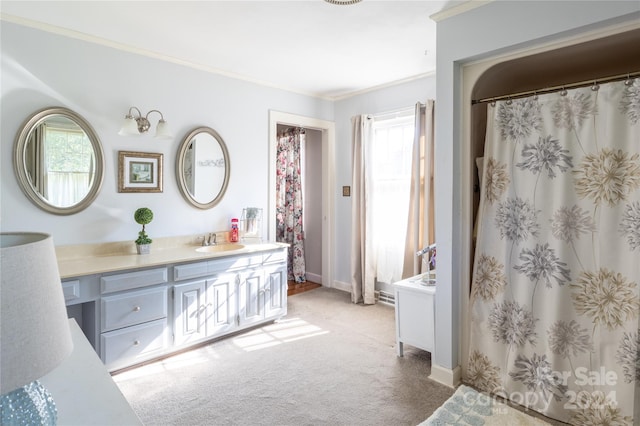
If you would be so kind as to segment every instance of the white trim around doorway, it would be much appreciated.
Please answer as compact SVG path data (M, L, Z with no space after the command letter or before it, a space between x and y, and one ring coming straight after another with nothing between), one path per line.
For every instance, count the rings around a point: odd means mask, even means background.
M276 206L275 173L277 142L277 124L318 130L322 132L322 240L322 285L326 287L334 287L333 279L334 233L334 213L335 161L335 122L282 112L269 110L269 154L268 158L269 184L267 221L268 225L268 239L275 241L276 234L275 215Z

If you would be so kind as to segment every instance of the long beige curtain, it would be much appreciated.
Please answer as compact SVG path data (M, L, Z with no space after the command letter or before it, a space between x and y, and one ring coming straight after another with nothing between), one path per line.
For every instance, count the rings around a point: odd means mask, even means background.
M514 100L502 101L488 107L487 136L485 150L470 312L471 323L469 360L465 380L476 387L502 396L555 419L578 425L632 425L640 400L640 78Z
M351 282L351 297L353 303L375 304L375 282L376 278L375 265L375 251L372 244L372 239L366 237L371 235L371 223L367 219L367 208L373 200L369 199L372 195L366 185L371 172L367 165L371 163L371 142L373 134L373 119L366 115L358 115L351 118L352 130L352 222L351 247L351 269L352 273Z
M427 100L426 104L417 103L415 109L415 132L413 148L412 174L409 213L404 256L403 279L421 273L424 263L421 257L416 256L417 251L435 242L434 185L434 100Z

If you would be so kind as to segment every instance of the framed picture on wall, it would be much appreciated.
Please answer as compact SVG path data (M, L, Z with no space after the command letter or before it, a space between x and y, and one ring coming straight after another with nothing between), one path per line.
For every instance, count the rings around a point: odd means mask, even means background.
M145 192L163 192L163 181L162 177L163 169L163 154L157 153L131 152L129 151L118 151L118 192L132 192L136 193Z

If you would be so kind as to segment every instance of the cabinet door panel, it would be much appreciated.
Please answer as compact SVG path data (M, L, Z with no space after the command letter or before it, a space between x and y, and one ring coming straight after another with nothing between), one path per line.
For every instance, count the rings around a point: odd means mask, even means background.
M174 330L175 344L179 345L181 344L198 340L206 336L205 321L205 281L198 281L198 282L176 285L174 288Z
M396 293L395 307L396 313L396 328L398 344L405 343L427 351L432 352L434 345L434 295L430 294L426 291L416 291L397 288Z
M264 301L264 276L262 270L244 272L240 274L241 278L240 287L240 307L239 318L241 326L259 322L265 318Z
M285 315L287 311L287 301L286 297L287 287L287 274L286 265L276 266L265 268L265 314L267 318L279 317Z
M223 274L211 279L207 280L207 336L214 336L226 333L232 330L236 327L236 307L237 303L236 284L237 274Z

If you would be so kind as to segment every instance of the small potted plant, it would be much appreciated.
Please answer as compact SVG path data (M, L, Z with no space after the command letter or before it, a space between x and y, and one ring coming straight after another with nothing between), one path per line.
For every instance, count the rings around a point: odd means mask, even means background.
M150 223L153 219L153 212L148 208L144 207L136 210L134 214L134 218L137 223L142 225L142 230L138 233L138 237L135 241L136 246L138 254L148 254L150 251L150 244L152 243L152 239L148 236L145 230L145 225Z

